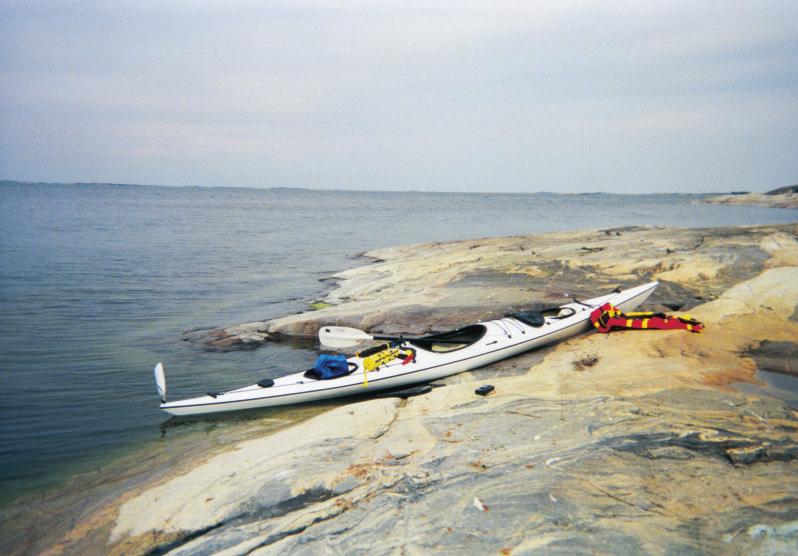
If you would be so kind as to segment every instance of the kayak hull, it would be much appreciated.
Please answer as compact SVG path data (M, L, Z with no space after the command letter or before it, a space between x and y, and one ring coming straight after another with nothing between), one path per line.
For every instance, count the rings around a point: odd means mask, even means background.
M274 385L263 388L256 384L218 394L164 403L159 407L172 415L185 416L254 409L268 407L312 402L367 393L432 381L491 364L527 351L560 341L593 328L589 316L592 309L608 301L624 312L634 309L646 300L657 287L657 281L644 285L584 301L565 304L559 308L566 316L547 317L543 326L534 327L512 317L476 323L484 328L484 334L475 342L463 348L441 352L430 351L409 343L403 346L416 348L415 362L407 364L397 359L374 371L368 372L364 380L362 361L356 357L348 359L358 367L352 374L329 380L316 380L307 377L301 372L274 379Z

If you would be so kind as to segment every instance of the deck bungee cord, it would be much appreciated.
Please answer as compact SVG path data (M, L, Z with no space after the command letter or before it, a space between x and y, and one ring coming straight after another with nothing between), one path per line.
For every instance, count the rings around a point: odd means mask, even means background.
M389 344L383 344L378 351L370 351L371 354L364 357L360 353L355 356L362 358L363 378L363 387L368 387L368 373L376 371L381 367L393 361L398 359L402 361L401 365L406 365L410 363L415 362L416 350L412 348L406 348L394 347Z

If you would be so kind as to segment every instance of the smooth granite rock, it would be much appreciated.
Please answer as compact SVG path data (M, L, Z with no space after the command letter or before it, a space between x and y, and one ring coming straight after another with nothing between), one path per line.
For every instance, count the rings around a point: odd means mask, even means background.
M692 312L708 324L705 334L691 334L681 330L584 335L557 346L525 373L490 378L496 392L483 398L474 394L475 381L455 383L407 401L374 399L340 407L277 434L238 444L235 449L209 458L185 474L146 487L120 505L108 546L113 553L225 554L562 553L662 554L711 553L793 553L798 547L798 413L779 400L736 393L729 384L754 379L755 365L742 351L768 337L780 342L798 340L798 325L786 320L798 299L798 266L772 269L738 285ZM589 367L575 365L588 354L597 360Z
M339 306L269 323L276 331L309 331L341 310L341 321L376 327L409 324L397 314L428 315L441 306L440 325L451 325L469 297L487 314L518 304L553 301L548 291L555 283L581 295L660 277L664 287L651 306L682 304L707 327L701 335L681 330L584 334L557 345L443 380L444 385L418 397L369 399L341 405L279 431L198 453L171 471L138 483L74 520L51 553L187 554L795 554L798 550L798 412L781 400L735 390L735 383L756 382L756 350L777 355L798 342L798 322L791 320L798 302L798 246L795 225L720 230L629 229L404 247L377 252L384 262L346 272L340 288L329 295ZM475 388L489 381L496 389L485 397L474 394Z

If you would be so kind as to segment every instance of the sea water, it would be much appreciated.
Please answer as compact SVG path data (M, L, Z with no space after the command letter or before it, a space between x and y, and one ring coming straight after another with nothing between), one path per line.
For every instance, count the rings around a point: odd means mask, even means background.
M319 191L294 189L185 188L79 184L23 184L0 182L0 505L25 490L47 486L89 463L159 437L166 414L159 410L151 370L156 361L164 361L172 400L233 387L312 366L315 349L272 344L254 351L210 352L183 340L185 331L267 319L310 309L307 303L324 294L325 278L346 268L368 263L357 256L367 250L399 244L630 225L721 226L796 222L798 210L694 204L700 195L588 195Z

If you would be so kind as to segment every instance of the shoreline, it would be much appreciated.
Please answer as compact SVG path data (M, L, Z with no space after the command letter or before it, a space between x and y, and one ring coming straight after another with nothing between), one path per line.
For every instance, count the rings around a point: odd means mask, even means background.
M655 278L662 282L652 301L662 310L686 310L701 302L710 300L738 281L757 275L771 255L793 239L779 231L797 232L796 224L703 228L686 228L631 226L601 230L582 230L398 246L369 251L360 255L372 259L370 263L334 274L335 287L317 300L330 306L270 320L252 322L213 330L198 341L214 349L220 342L231 348L248 349L286 338L314 338L323 323L350 326L387 334L436 332L495 316L518 306L543 301L556 304L576 295L587 297L618 286L630 286Z
M165 417L161 427L161 438L119 448L101 460L81 462L53 485L31 488L12 497L0 509L0 546L6 554L23 554L48 550L59 553L67 538L74 536L76 524L83 520L95 523L97 519L106 519L108 511L142 486L158 484L168 476L184 473L211 457L233 450L238 442L268 436L329 410L332 404L319 403L276 410L263 410L215 419L181 419ZM101 553L106 551L105 542L94 533L88 541L70 549L85 553ZM25 538L28 527L35 538Z
M470 322L534 300L554 301L556 293L589 294L588 289L641 282L649 275L660 277L663 287L649 306L671 312L689 310L711 326L703 336L678 333L583 335L561 344L444 380L446 387L404 402L376 399L344 403L253 438L245 435L210 451L202 463L171 469L154 479L150 477L75 519L64 541L44 547L75 554L88 547L119 553L143 553L168 547L189 550L229 547L233 552L297 550L297 542L319 543L333 529L344 531L336 538L362 549L353 536L364 511L421 517L418 498L442 515L422 518L429 527L414 527L415 546L458 548L471 530L481 531L480 550L533 549L564 538L558 504L569 500L582 521L596 515L615 525L598 531L613 547L614 530L652 550L656 540L636 526L613 523L609 504L628 508L638 524L649 518L672 547L688 541L668 528L677 522L673 497L691 498L690 487L721 504L719 498L680 473L678 463L687 454L692 466L729 478L735 474L763 491L760 502L743 511L747 520L728 542L720 538L729 517L710 519L707 501L687 512L714 538L687 545L697 549L756 548L756 537L748 532L765 517L778 474L794 472L798 453L798 415L780 402L730 391L733 381L755 382L756 365L736 352L765 340L798 343L798 224L739 228L674 229L633 227L402 246L364 253L375 261L335 275L341 282L322 299L334 304L322 310L224 329L234 346L281 336L311 336L324 320L389 333L421 323L436 330ZM640 491L648 452L656 453L671 474L686 481L687 487L668 487L652 478L648 487L667 500L665 504ZM520 508L539 522L540 546L518 537L520 524L508 511ZM590 447L601 446L622 483L591 469ZM784 501L784 520L768 524L777 542L793 543L795 538L777 528L798 518L798 508ZM487 380L498 386L496 395L475 399L472 387ZM576 356L598 354L598 364L588 370L575 368ZM753 334L729 316L748 315L760 326ZM509 482L515 481L536 503L515 498ZM386 547L401 547L400 531L390 527ZM573 474L589 477L588 493L579 494ZM573 549L580 549L581 525L572 524ZM444 525L445 508L454 508L459 523ZM471 502L472 493L492 509L480 512ZM518 445L496 438L496 431L507 431ZM798 494L796 480L780 486ZM752 471L756 466L774 466L765 474ZM609 431L629 444L614 444ZM633 440L645 434L657 441ZM393 503L404 499L404 511ZM514 503L501 502L496 492Z

